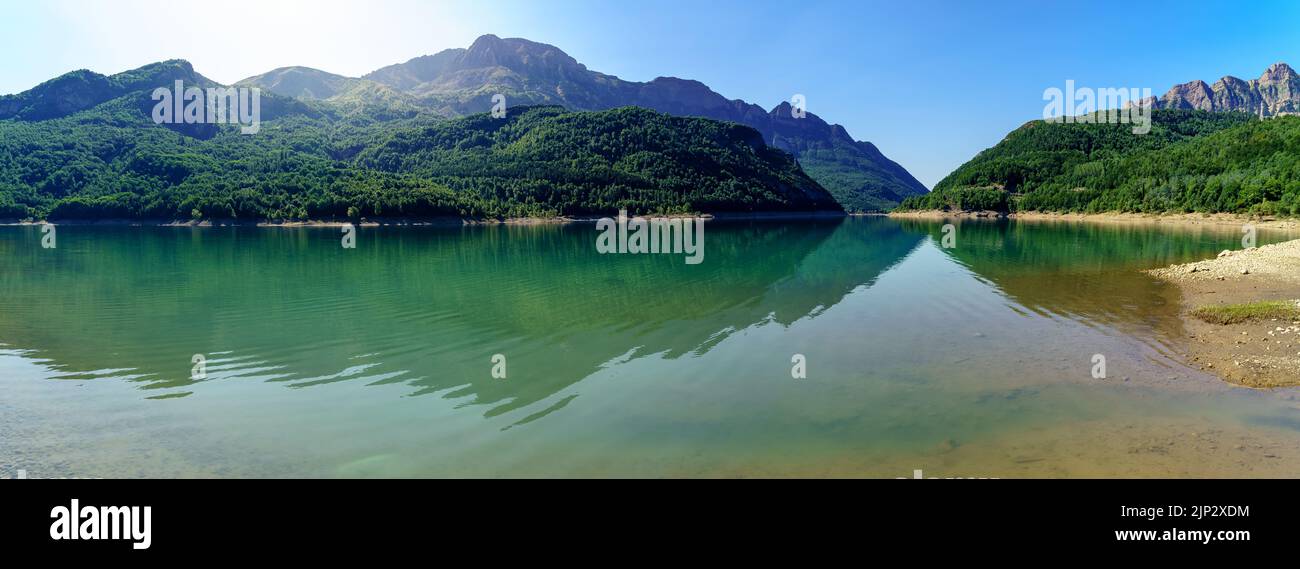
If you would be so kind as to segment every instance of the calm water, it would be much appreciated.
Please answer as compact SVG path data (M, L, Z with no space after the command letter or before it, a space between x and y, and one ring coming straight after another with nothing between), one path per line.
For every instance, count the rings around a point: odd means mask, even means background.
M940 249L940 223L855 218L819 223L709 224L703 265L686 265L680 256L598 255L593 225L359 229L356 249L343 249L338 228L157 228L59 227L57 249L41 249L38 227L0 227L0 477L22 468L35 477L309 476L318 477L463 476L910 476L919 468L928 476L1300 476L1300 407L1295 390L1263 392L1230 387L1184 364L1178 291L1138 272L1240 246L1232 229L977 222L961 224L955 249ZM1091 379L1092 355L1106 355L1110 379ZM207 379L190 380L194 354L207 357ZM790 377L794 353L807 357L807 379ZM493 354L506 355L507 378L492 378Z

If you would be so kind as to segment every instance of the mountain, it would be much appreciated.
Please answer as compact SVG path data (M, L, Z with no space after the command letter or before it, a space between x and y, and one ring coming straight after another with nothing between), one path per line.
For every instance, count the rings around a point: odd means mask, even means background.
M235 124L154 124L152 90L180 80L199 86L214 86L185 62L173 60L108 77L84 71L67 74L21 94L5 97L0 129L0 218L207 220L315 219L371 217L439 217L485 218L609 215L621 208L633 214L822 211L841 210L832 195L805 174L790 154L767 145L759 132L747 126L701 118L676 117L637 107L579 113L558 107L513 106L503 119L482 113L455 119L428 116L423 110L407 116L377 116L364 106L385 93L408 100L385 85L361 79L343 80L306 69L282 70L262 77L282 88L328 98L291 98L264 92L261 130L255 135L243 135Z
M807 172L829 190L847 210L872 211L890 208L907 196L925 194L928 189L901 166L884 156L873 144L854 140L842 126L829 124L811 112L796 120L788 103L783 103L769 111L741 100L729 100L697 81L662 76L649 82L632 82L591 70L555 46L522 39L484 35L466 49L451 49L379 69L360 78L388 87L409 98L420 107L455 116L490 110L494 94L505 94L508 105L557 105L576 110L604 110L628 106L637 106L679 116L694 116L741 123L757 129L768 144L794 154ZM286 82L281 70L241 81L288 96L321 99L336 97L339 75L299 72Z
M237 83L237 86L257 86L281 95L298 98L315 99L328 99L363 81L349 78L315 69L295 66L276 69L258 76L251 77Z
M19 94L0 96L0 122L9 119L24 122L45 121L67 117L111 103L128 104L147 117L157 103L150 97L153 89L162 88L172 90L176 81L181 81L187 87L211 88L222 86L196 72L187 60L169 60L151 64L132 70L109 76L82 70L67 73ZM320 116L321 110L293 98L267 93L261 97L261 119L266 120L292 115ZM211 124L169 124L164 127L194 137L205 138L215 135L218 129Z
M940 182L931 194L907 199L899 210L989 210L1010 211L1184 213L1251 213L1265 215L1300 215L1300 116L1279 116L1265 120L1246 113L1179 109L1154 111L1151 133L1136 136L1127 124L1093 124L1034 121L1019 128L994 147L984 151Z
M350 78L307 67L285 67L239 81L234 85L240 87L258 87L272 94L311 102L320 102L319 111L341 118L360 120L388 120L412 117L420 113L420 108L412 98L385 85L370 80Z
M1225 76L1211 85L1199 80L1177 85L1161 97L1145 99L1140 104L1154 108L1152 132L1136 136L1123 125L1072 123L1033 121L1007 135L999 144L979 154L938 183L931 194L905 199L900 210L966 210L1089 212L1112 211L1139 212L1211 212L1300 214L1300 151L1291 137L1300 136L1300 121L1287 115L1300 115L1300 76L1286 63L1275 63L1254 81Z
M1157 109L1190 109L1220 112L1231 111L1246 112L1261 118L1300 113L1300 77L1287 63L1276 63L1268 68L1258 79L1247 81L1227 75L1211 85L1199 80L1175 86L1159 99L1150 99Z
M214 82L197 73L188 62L181 60L171 60L152 64L130 71L111 76L106 76L86 70L73 71L48 81L20 94L0 96L0 120L11 119L33 121L57 118L88 109L134 91L172 85L174 81L181 80L191 85L203 87L216 86Z

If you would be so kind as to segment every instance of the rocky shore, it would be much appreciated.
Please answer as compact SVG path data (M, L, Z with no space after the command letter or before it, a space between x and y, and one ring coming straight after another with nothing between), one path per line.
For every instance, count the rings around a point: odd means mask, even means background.
M1183 226L1198 225L1239 227L1248 224L1260 229L1300 230L1300 219L1294 218L1229 214L1167 214L1109 213L1084 214L1036 212L954 211L926 210L926 211L892 212L888 214L892 218L937 220L987 219L991 220L1006 219L1032 221L1095 222L1104 223L1143 223L1166 224Z
M1225 251L1213 259L1153 270L1148 273L1178 285L1183 293L1186 328L1190 338L1189 352L1193 363L1233 383L1262 388L1300 385L1300 300L1300 239L1248 250ZM1233 318L1207 318L1205 314L1232 314Z

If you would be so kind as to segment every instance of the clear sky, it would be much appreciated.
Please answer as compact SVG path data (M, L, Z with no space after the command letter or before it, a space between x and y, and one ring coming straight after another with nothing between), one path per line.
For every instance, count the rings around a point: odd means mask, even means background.
M219 2L168 0L0 0L0 94L19 92L67 71L84 68L111 74L163 59L184 58L211 79L228 83L281 66L302 65L351 76L447 48L466 46L483 33L555 44L592 69L636 81L669 75L700 80L729 98L741 98L769 108L797 93L807 96L808 110L846 127L857 139L870 140L930 187L979 151L997 143L1008 131L1043 114L1043 90L1073 79L1082 87L1150 87L1158 96L1175 83L1230 75L1256 79L1268 65L1282 60L1300 68L1300 2L1293 0L1181 1L900 1L708 0L673 1L475 0L460 2L425 0L223 0Z

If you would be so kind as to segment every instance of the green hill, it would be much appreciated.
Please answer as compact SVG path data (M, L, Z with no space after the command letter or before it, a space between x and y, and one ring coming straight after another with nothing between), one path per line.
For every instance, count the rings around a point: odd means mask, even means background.
M367 115L365 108L318 101L301 101L264 94L261 133L247 136L227 125L156 125L149 119L149 90L123 93L131 82L82 73L43 91L5 98L11 111L0 123L0 218L73 219L77 218L294 220L373 216L454 216L484 218L600 214L608 215L623 207L634 213L735 212L840 210L832 197L801 170L791 155L765 145L760 134L752 128L704 119L674 117L643 109L572 113L556 107L514 107L503 120L481 114L449 121L421 114ZM51 106L52 89L90 94L72 104ZM169 68L191 73L187 66Z
M1152 131L1146 135L1133 135L1128 125L1032 122L1011 133L996 146L981 153L939 183L932 194L906 199L901 210L939 209L1066 212L1219 213L1300 214L1300 117L1288 116L1260 120L1245 114L1181 110L1155 111Z

